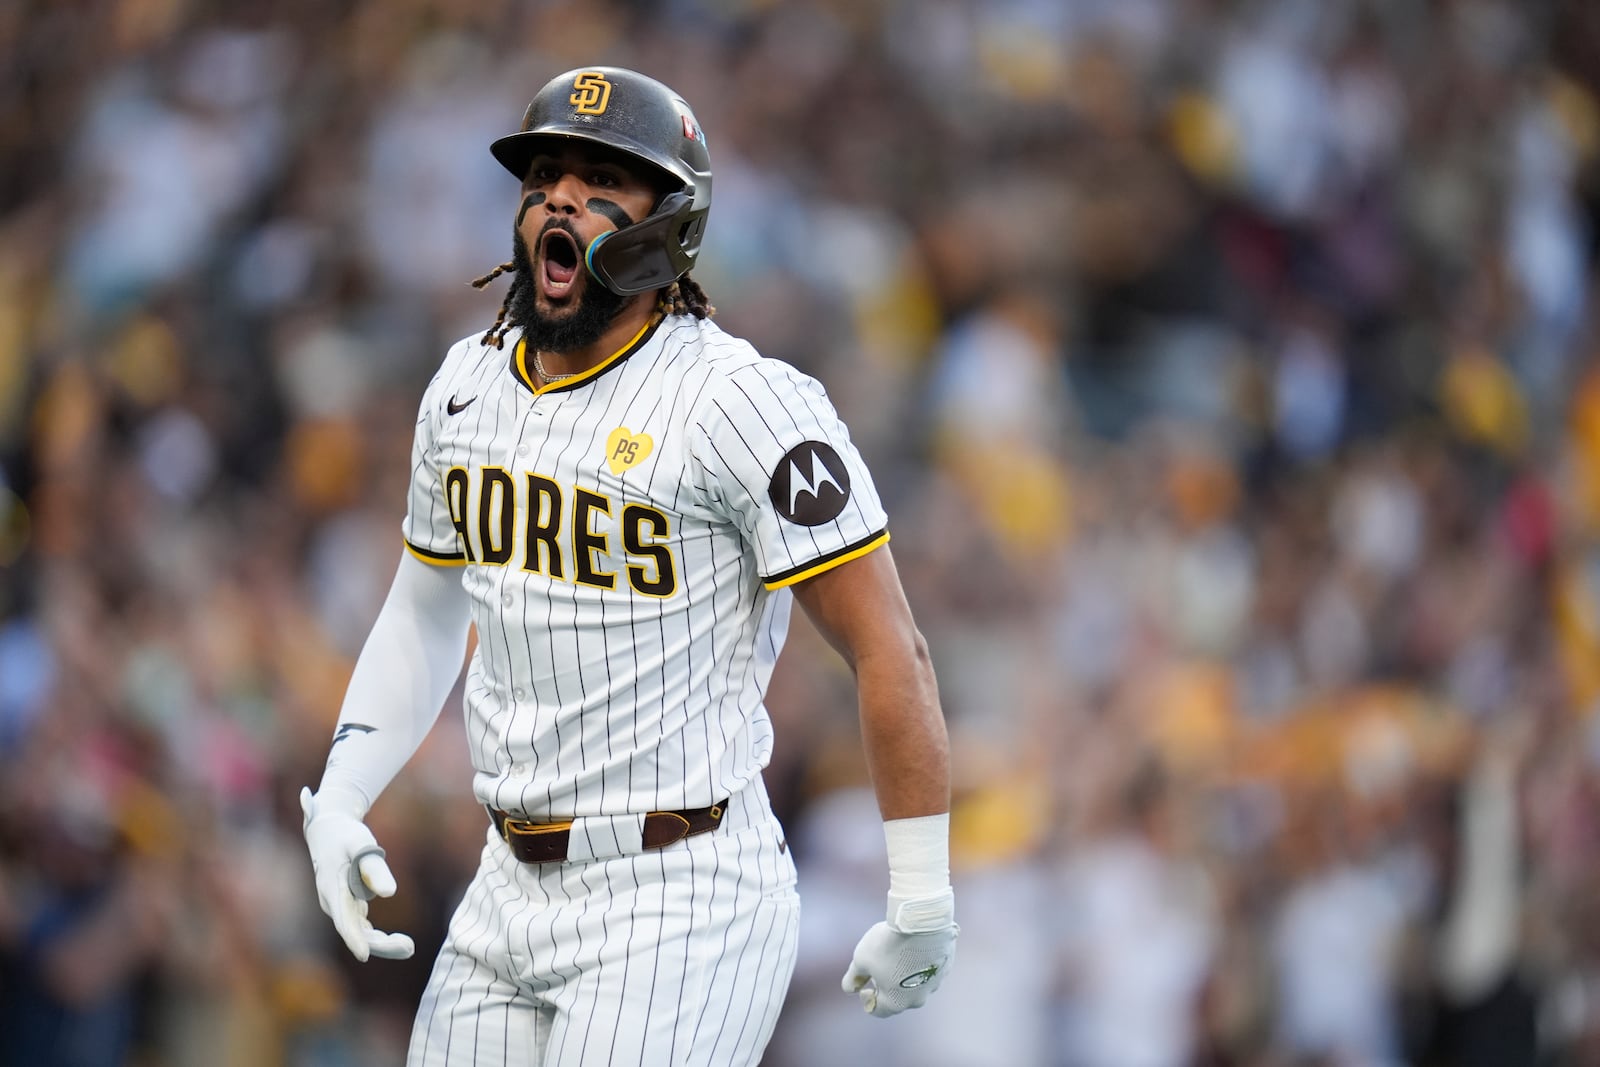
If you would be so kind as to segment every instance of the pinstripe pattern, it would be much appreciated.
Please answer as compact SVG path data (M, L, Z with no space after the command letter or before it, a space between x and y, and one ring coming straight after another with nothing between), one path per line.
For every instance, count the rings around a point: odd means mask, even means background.
M517 862L496 835L489 834L478 874L455 915L417 1015L407 1062L413 1067L532 1065L539 1067L736 1067L757 1064L770 1037L794 966L799 914L792 864L779 848L779 831L759 784L734 800L721 831L687 839L671 849L591 862L529 866Z
M763 698L788 627L793 595L781 585L883 544L886 519L869 474L819 383L704 321L669 317L595 372L540 390L527 377L519 355L464 341L453 347L421 400L404 537L418 559L459 567L479 637L465 687L464 717L479 801L536 820L599 817L703 806L731 797L721 829L641 853L598 819L574 830L594 860L531 867L515 861L493 832L434 969L413 1033L411 1064L700 1065L755 1064L770 1035L793 968L798 914L793 869L760 779L774 740ZM769 489L792 451L808 442L825 444L849 497L831 496L838 514L808 526L785 516L795 497ZM793 475L817 503L814 468ZM511 488L482 503L489 481Z
M629 356L574 387L534 394L508 370L508 354L467 340L454 347L422 401L405 538L424 559L467 559L461 578L472 599L480 644L469 669L465 714L480 801L537 819L704 806L745 787L771 758L772 730L761 700L788 627L790 594L763 585L866 545L883 533L886 519L871 479L819 384L785 364L764 358L711 324L680 316L666 321ZM524 494L514 521L510 560L486 565L475 496L464 502L469 537L459 535L443 490L446 471L462 469L476 492L485 466L505 470L520 493L528 472L553 480L563 491L562 578L530 571ZM809 528L785 521L768 500L768 483L785 452L806 440L827 441L850 466L850 499L836 520ZM678 589L663 599L627 588L625 569L642 561L624 552L620 516L628 505L644 505L667 518ZM604 589L574 580L578 562L571 543L572 497L581 489L607 498L611 513L591 513L592 525L610 550L590 557L615 577L616 588ZM649 436L654 446L643 463L617 473L606 465L606 438L618 428ZM451 417L445 405L452 397L472 405Z

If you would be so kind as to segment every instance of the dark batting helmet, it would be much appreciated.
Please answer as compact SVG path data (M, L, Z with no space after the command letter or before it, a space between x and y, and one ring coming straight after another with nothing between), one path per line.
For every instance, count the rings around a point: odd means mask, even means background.
M519 132L494 140L490 152L519 180L525 178L531 159L554 139L572 139L606 145L650 166L673 186L645 220L595 238L584 255L589 271L607 288L624 296L649 291L676 281L691 269L698 255L711 203L712 175L705 137L688 104L668 86L628 69L602 66L576 69L555 77L539 91L527 108Z

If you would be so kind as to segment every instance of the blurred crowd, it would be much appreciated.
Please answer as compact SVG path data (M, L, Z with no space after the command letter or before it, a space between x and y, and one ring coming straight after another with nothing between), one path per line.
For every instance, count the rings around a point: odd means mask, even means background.
M20 0L0 7L0 987L0 1066L396 1064L431 957L484 839L454 705L370 819L401 885L374 918L417 937L416 960L355 965L317 909L294 794L319 775L346 678L395 567L416 398L451 341L489 326L501 296L466 284L507 257L516 190L486 150L553 73L593 61L635 66L693 102L714 154L715 204L697 277L729 330L822 379L876 473L912 604L932 646L954 745L953 856L962 933L956 967L927 1011L873 1021L837 985L856 936L880 915L887 875L845 667L799 619L770 694L778 751L767 778L802 869L803 950L770 1067L1418 1067L1600 1064L1600 5L1576 0Z

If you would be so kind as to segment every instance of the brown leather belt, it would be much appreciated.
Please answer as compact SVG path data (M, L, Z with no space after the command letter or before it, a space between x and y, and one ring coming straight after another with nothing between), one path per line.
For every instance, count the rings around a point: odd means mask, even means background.
M533 864L566 861L573 822L569 820L547 823L536 823L515 818L500 810L488 808L496 829L519 861ZM690 836L714 830L720 825L728 802L724 801L706 808L650 812L644 817L643 846L647 849L661 848Z

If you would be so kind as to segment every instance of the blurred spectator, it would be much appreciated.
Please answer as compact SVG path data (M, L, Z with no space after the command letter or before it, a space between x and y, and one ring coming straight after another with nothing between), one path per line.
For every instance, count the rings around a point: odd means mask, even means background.
M1399 974L1403 936L1415 902L1376 856L1364 856L1359 842L1352 844L1346 836L1355 827L1334 824L1326 811L1315 814L1299 838L1300 863L1292 872L1295 881L1274 924L1272 944L1280 1002L1278 1024L1284 1048L1293 1056L1338 1065L1390 1065L1404 1063L1399 1002Z
M534 4L424 0L205 5L89 0L11 5L0 17L8 107L0 118L0 1063L395 1063L422 975L402 967L349 965L317 912L293 795L314 776L356 650L392 572L415 399L448 343L491 322L498 297L465 284L505 258L506 187L487 151L550 72L593 60L642 68L702 101L720 203L696 274L733 309L725 325L822 378L880 476L908 589L933 649L958 750L953 855L966 928L947 997L969 1009L870 1021L838 989L845 912L874 896L875 813L862 801L847 680L823 643L797 625L771 695L779 749L768 779L803 870L804 948L772 1063L1270 1067L1304 1063L1583 1067L1600 1051L1600 7L1582 0L1378 3L1373 0L919 0ZM466 760L450 715L376 812L402 891L386 904L428 960L484 835L483 815L448 788Z
M1059 905L1060 922L1066 927L1061 950L1066 983L1062 1059L1086 1067L1177 1067L1197 1061L1199 1046L1197 1027L1201 992L1214 952L1213 904L1203 872L1176 855L1175 812L1159 778L1137 771L1119 801L1123 809L1070 859Z

